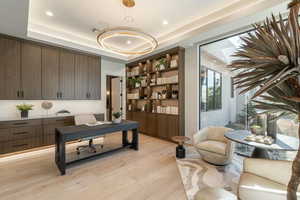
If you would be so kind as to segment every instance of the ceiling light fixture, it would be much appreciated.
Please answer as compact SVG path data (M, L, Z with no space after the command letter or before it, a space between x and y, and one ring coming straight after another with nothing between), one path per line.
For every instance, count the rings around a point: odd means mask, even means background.
M163 20L162 24L163 22L163 25L168 25L168 21L167 20Z
M95 29L94 28L94 32L99 32L97 39L98 44L103 48L107 49L114 52L125 55L141 55L149 53L156 49L158 45L158 43L155 38L148 34L133 28L127 27L118 27L110 29L109 29L102 31ZM106 41L109 39L113 38L116 37L123 37L143 40L147 45L147 47L141 50L124 50L120 48L115 47L111 45ZM127 44L129 44L128 42L127 40Z
M155 50L158 46L158 41L151 35L139 30L139 29L134 28L125 26L122 26L118 27L101 30L99 30L95 28L94 27L93 31L98 33L97 37L97 41L99 45L103 48L116 53L126 55L141 55L149 53ZM142 48L126 50L122 49L124 48L119 48L113 45L110 45L108 41L110 39L117 38L123 38L121 37L127 38L126 42L128 45L132 43L133 40L137 40L143 41L143 43ZM133 0L122 0L123 5L127 8L131 8L135 6L135 1ZM134 21L133 17L129 16L126 16L125 19L127 18L126 22L130 21Z
M51 17L55 15L50 11L46 11L46 13L45 11L46 15Z

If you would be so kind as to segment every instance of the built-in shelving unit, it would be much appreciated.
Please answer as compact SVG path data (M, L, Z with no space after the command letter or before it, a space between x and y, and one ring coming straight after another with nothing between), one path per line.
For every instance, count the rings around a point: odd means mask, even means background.
M127 82L127 98L127 119L134 120L140 122L140 131L146 134L164 139L170 140L172 136L180 135L184 135L184 58L185 50L181 47L177 47L149 57L127 64L126 70Z

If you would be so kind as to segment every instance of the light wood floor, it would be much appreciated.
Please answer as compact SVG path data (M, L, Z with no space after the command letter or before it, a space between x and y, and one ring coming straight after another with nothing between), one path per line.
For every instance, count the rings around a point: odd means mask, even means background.
M147 136L141 135L140 140L140 151L129 150L121 151L106 157L84 163L68 169L66 176L60 176L58 171L54 163L54 153L53 148L15 156L8 158L0 158L0 200L81 200L85 199L94 200L186 200L185 192L181 180L174 156L176 145L171 143ZM120 135L112 135L111 138L115 138L119 140Z

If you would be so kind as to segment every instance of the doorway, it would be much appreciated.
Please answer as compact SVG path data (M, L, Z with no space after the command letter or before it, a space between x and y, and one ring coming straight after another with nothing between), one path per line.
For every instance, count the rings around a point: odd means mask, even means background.
M107 120L110 121L112 120L112 114L115 112L122 112L123 110L122 104L123 90L123 82L122 77L107 75L106 82L107 87L106 91L107 107L106 105L107 111Z

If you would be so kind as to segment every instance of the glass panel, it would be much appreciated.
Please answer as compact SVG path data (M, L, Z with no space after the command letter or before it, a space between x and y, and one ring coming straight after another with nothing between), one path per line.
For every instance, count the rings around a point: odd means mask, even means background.
M215 105L214 96L214 72L210 70L207 70L207 108L208 112L210 110L214 110L214 103Z
M201 70L200 79L201 77L201 84L202 88L201 95L201 110L206 111L207 111L207 70L203 67Z

